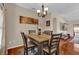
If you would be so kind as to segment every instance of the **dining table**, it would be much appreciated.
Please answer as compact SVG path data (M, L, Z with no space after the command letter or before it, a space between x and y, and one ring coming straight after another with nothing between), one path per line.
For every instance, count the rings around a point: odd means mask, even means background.
M51 35L42 34L40 35L32 34L28 34L28 36L33 43L37 44L38 48L38 53L39 55L43 55L43 43L45 42L49 42L49 41L51 37Z

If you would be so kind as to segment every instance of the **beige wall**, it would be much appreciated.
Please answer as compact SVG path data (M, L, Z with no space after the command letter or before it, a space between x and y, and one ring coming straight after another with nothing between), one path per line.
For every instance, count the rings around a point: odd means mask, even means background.
M57 19L57 33L63 32L60 30L60 23L67 23L65 19L62 17L58 16L56 17Z
M13 44L12 41L15 40L14 33L14 24L15 26L14 22L15 24L14 20L15 16L14 18L15 14L14 16L15 9L14 11L14 6L12 6L8 4L6 4L6 30L7 36L6 34L7 42L7 48L10 47L8 46Z
M52 30L54 34L55 33L60 33L61 32L60 27L60 23L66 23L68 21L64 21L66 20L62 17L61 17L58 15L51 14L51 17L45 21L50 20L50 26L49 26L44 29L48 30ZM57 19L54 19L55 18Z
M74 29L72 21L69 21L68 24L68 32L73 38L73 33Z

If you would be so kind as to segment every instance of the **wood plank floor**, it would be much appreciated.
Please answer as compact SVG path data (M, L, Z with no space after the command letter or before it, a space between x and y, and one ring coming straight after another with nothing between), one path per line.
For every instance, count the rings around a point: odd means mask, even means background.
M79 44L75 44L72 42L69 41L71 40L65 40L67 41L61 40L60 43L59 52L60 50L60 55L79 55ZM8 55L16 55L20 54L22 49L23 49L23 46L19 46L21 47L17 47L12 49L8 49Z
M60 52L60 55L79 55L79 44L75 44L74 42L70 42L69 40L67 41L63 41L63 39L60 43L60 50L59 48Z

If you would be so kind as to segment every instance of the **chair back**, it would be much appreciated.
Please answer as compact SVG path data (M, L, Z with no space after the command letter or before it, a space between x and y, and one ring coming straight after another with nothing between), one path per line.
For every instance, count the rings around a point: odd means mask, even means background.
M49 49L50 54L52 49L57 49L54 51L56 51L58 55L59 51L59 44L62 34L61 33L59 34L52 34L51 32L51 37L50 42L49 46L50 44Z
M43 32L43 34L52 35L50 34L54 31L51 31L47 30Z
M22 40L23 38L24 48L27 48L27 38L25 34L23 33L25 32L21 32Z
M28 30L29 34L35 34L36 32L36 30Z

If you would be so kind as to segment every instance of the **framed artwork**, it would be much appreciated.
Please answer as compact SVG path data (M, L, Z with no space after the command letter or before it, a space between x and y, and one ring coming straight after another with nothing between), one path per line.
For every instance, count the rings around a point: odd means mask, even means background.
M60 30L63 31L67 31L67 24L65 23L60 23Z
M30 17L20 16L20 24L38 24L38 19L32 18Z
M49 20L47 21L46 22L46 26L50 26L50 20Z

